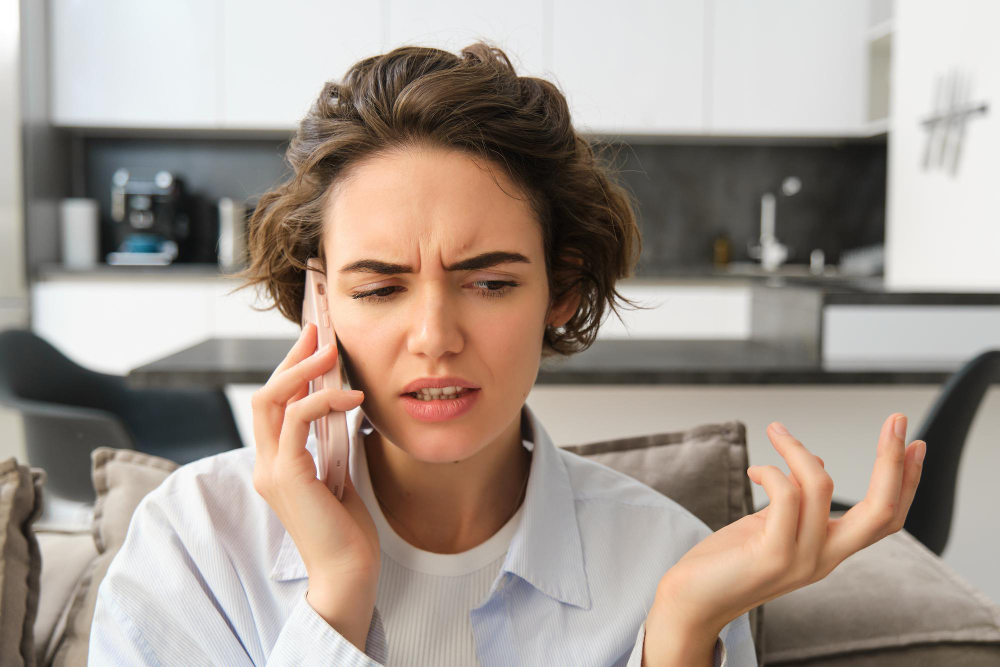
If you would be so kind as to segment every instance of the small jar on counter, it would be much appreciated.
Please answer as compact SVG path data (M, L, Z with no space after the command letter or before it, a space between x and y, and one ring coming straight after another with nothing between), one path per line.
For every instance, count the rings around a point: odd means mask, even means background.
M718 233L713 240L713 263L716 268L725 268L731 260L731 240L727 233Z

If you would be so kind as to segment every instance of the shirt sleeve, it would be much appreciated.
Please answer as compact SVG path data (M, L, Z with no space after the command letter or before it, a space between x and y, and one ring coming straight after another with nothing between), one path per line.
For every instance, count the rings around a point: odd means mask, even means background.
M134 513L124 543L100 583L89 639L88 666L119 664L147 666L173 665L314 666L335 664L353 667L383 667L388 649L381 620L375 609L364 653L339 633L309 604L304 591L280 628L270 653L266 655L241 580L223 551L206 558L201 569L160 507L145 498Z
M726 625L716 641L712 667L758 667L755 650L749 625L748 612ZM642 667L642 656L646 625L645 620L640 627L637 637L626 667Z

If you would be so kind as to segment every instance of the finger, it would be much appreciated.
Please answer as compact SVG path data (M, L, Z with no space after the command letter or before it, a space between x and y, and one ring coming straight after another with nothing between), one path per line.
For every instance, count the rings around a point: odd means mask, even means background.
M880 520L883 525L888 524L895 515L899 507L905 459L905 438L906 418L900 413L894 413L885 421L880 437L877 452L877 456L868 490L863 501L873 516L873 521ZM899 424L895 422L901 420Z
M789 472L789 477L795 484L801 488L801 483L800 485L798 481L793 472ZM825 468L825 464L822 458L817 455L814 455L818 461L821 466Z
M914 441L906 450L904 457L905 461L899 503L899 508L892 520L890 528L891 532L896 532L902 528L916 492L922 472L922 461L918 463L916 457L918 450L926 447L926 443L922 441Z
M276 461L291 460L304 449L312 422L325 416L334 410L347 412L363 402L363 393L358 390L346 391L339 388L330 388L312 394L291 404L287 410L280 436Z
M826 538L833 488L833 481L814 455L794 436L778 432L772 423L767 432L775 447L788 464L800 488L800 508L796 533L797 551L805 562L817 563Z
M308 322L303 327L297 340L290 349L283 360L280 362L270 376L273 377L307 357L315 351L317 336L317 328L314 323Z
M836 529L828 537L824 558L838 564L852 554L872 544L883 537L899 506L903 476L903 468L906 458L901 439L894 432L894 421L902 413L894 413L884 423L880 437L877 457L868 491L864 499L856 504L841 517Z
M259 391L258 401L255 405L255 419L259 410L263 423L268 431L277 435L284 420L285 409L296 396L302 396L303 390L308 391L308 382L332 368L335 363L338 353L336 345L330 344L327 348L307 356L294 365L273 376Z
M799 490L780 469L772 465L752 466L748 471L751 480L762 485L770 500L765 512L766 520L764 530L766 540L781 553L795 553L796 535L799 512L799 504L800 494Z
M273 433L273 450L277 445L277 434L279 433L284 412L282 403L281 410L272 405L273 401L259 400L263 397L255 393L254 400L254 428L258 452L267 455L268 451L266 440L271 439L260 435L264 433ZM289 367L309 356L315 348L316 344L315 340L317 336L315 324L306 323L303 327L298 338L284 358L273 371L268 380L258 391L262 396L272 379Z

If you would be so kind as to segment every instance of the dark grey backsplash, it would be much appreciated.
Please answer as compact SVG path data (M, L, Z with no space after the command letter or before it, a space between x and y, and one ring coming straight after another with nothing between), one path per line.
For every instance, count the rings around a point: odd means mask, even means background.
M776 237L790 248L789 263L808 263L811 250L823 248L827 263L837 263L843 250L884 241L886 181L886 143L882 142L843 142L821 141L809 145L768 143L764 140L725 144L717 140L667 143L615 143L606 154L621 172L622 183L637 196L644 249L636 275L657 276L674 269L711 265L714 236L723 232L730 237L732 261L748 261L747 242L758 243L760 228L760 195L768 190L777 193ZM190 191L212 200L225 196L243 200L259 195L290 176L282 157L288 141L265 139L87 137L83 141L82 172L74 180L75 194L99 199L104 222L109 225L111 176L118 167L126 167L136 178L151 178L156 171L165 168L184 178ZM780 195L781 180L790 175L800 178L803 188L793 196Z
M732 261L750 261L747 244L757 245L760 235L760 198L765 191L776 194L775 237L790 248L787 263L807 264L813 248L823 249L827 264L837 264L841 251L884 241L886 184L886 146L885 142L830 143L826 145L725 145L702 143L663 145L634 144L613 146L614 162L622 172L622 181L637 197L643 237L643 251L637 275L656 276L672 268L705 266L713 261L713 239L718 233L730 236ZM791 196L781 194L781 184L786 176L797 176L803 183L799 192Z

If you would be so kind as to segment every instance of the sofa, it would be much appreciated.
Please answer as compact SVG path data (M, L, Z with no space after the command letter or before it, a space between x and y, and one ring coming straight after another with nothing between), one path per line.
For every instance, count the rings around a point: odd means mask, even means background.
M868 666L898 665L1000 666L1000 608L905 531L899 531L849 557L823 580L770 601L749 613L759 665ZM98 585L125 538L131 516L143 497L180 466L172 461L132 450L99 447L91 452L91 476L97 498L92 506L62 508L60 513L45 505L45 470L19 463L14 457L0 463L0 520L5 528L0 546L0 660L1 665L84 666ZM568 450L630 475L679 502L715 530L753 511L745 426L738 421L696 426L688 430L564 446Z

